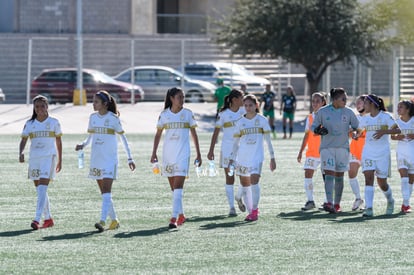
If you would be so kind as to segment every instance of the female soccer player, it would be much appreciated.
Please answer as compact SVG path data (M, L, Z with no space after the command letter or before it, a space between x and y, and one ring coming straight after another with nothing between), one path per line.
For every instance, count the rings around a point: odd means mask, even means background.
M392 135L391 139L398 141L397 150L397 165L401 179L401 189L403 200L401 208L402 213L411 213L410 200L411 194L412 194L414 178L414 104L412 101L404 100L398 103L398 113L399 117L396 121L401 130L401 134Z
M127 155L129 168L133 171L135 170L135 164L131 154L130 148L119 118L116 101L107 91L101 90L96 93L93 98L93 107L95 112L90 115L88 129L89 134L86 140L76 146L75 150L83 150L91 141L91 153L89 177L96 180L102 195L102 200L101 217L99 222L95 224L95 228L100 232L104 231L108 214L112 220L108 229L113 230L119 228L120 224L117 217L114 206L111 192L113 181L117 178L118 166L118 147L116 133L120 136Z
M179 87L175 87L168 90L166 96L164 104L164 108L159 117L157 124L157 130L154 139L152 155L150 159L151 163L158 161L157 150L163 130L166 132L164 137L162 165L162 175L167 177L173 194L172 215L169 224L170 229L176 228L184 223L186 219L183 210L183 192L184 182L189 170L190 151L189 132L191 133L196 150L196 157L195 161L200 165L202 164L198 138L196 130L197 125L191 110L183 107L184 101L184 93Z
M249 94L244 97L243 101L246 114L239 119L235 125L235 129L233 149L230 159L230 165L236 163L236 174L240 176L240 180L242 187L242 193L249 213L245 219L247 221L257 221L259 211L258 206L260 198L260 187L259 182L262 166L264 159L264 140L267 144L270 156L270 170L273 171L276 169L276 165L274 153L270 135L271 129L265 117L259 114L259 102L255 96Z
M360 128L365 129L366 133L365 143L362 154L362 169L365 179L365 209L363 213L363 217L373 217L374 179L376 175L378 184L387 199L386 215L391 215L394 210L394 199L392 195L391 186L386 182L389 175L390 159L390 148L389 135L398 134L400 130L396 122L393 118L390 113L386 112L383 100L374 94L368 94L364 101L364 105L365 111L370 114L363 117L360 124Z
M207 157L210 160L214 160L214 148L221 129L223 129L223 136L221 144L220 161L220 167L224 168L226 182L225 187L226 194L230 209L229 216L237 216L234 204L235 197L234 194L234 175L229 174L229 162L233 144L234 124L245 112L243 107L241 108L243 104L243 92L234 88L226 98L225 96L224 104L217 118L214 131L211 140L210 148ZM244 213L245 209L241 196L237 195L236 198L240 210ZM241 193L241 188L238 189Z
M304 185L305 192L307 197L307 201L302 209L304 211L309 210L315 208L314 195L313 189L314 191L313 176L315 171L320 165L320 155L319 151L320 141L320 135L314 134L311 130L311 126L313 122L316 113L321 107L326 105L326 97L325 93L321 92L317 92L312 94L312 106L313 112L309 114L306 120L305 129L305 133L303 138L301 147L296 160L300 163L302 159L302 154L305 148L307 148L306 155L306 159L304 165L305 174Z
M52 227L54 222L51 216L50 209L49 199L47 191L49 182L54 179L55 172L60 172L62 167L62 143L61 139L62 133L59 121L49 116L48 111L48 102L45 96L38 95L33 100L33 113L31 118L26 122L21 135L21 139L19 149L19 162L24 163L24 151L27 140L30 136L31 142L29 160L29 166L28 177L33 180L37 191L37 203L35 217L31 224L32 230L37 230L40 228L39 224L43 213L44 215L44 220L42 228Z
M348 174L349 178L349 183L353 192L355 196L354 202L352 206L352 211L356 211L361 207L364 202L361 197L359 184L357 176L359 168L361 165L362 152L365 141L365 131L361 131L358 137L351 140L350 147L350 158ZM362 95L357 98L356 103L357 117L360 122L366 113L364 107L364 101L367 95Z
M283 126L283 130L284 134L283 139L287 139L286 133L287 119L289 119L289 138L292 138L293 129L294 115L294 114L296 110L296 95L293 86L289 85L287 87L287 93L282 96L282 99L280 111L281 115L283 110L283 116L282 120Z

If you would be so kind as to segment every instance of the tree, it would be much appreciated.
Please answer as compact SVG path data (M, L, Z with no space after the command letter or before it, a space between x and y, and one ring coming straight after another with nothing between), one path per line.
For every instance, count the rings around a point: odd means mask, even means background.
M336 62L351 63L353 56L360 62L369 66L369 61L379 56L396 41L396 35L391 39L385 34L395 22L395 12L391 17L389 14L380 19L377 16L385 12L391 3L411 0L383 0L383 5L380 9L374 5L362 5L356 0L237 0L234 11L227 18L220 22L216 39L218 43L223 43L232 49L233 53L248 55L257 53L274 58L281 57L291 63L301 64L306 70L309 86L311 93L317 91L322 77L328 66Z

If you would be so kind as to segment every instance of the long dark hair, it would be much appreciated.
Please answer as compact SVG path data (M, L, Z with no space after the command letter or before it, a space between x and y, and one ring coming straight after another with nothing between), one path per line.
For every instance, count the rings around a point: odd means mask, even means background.
M168 89L165 99L164 106L164 110L171 107L172 106L172 102L170 97L173 97L180 92L184 93L183 92L183 90L181 88L177 87L173 87L173 88Z
M117 108L116 100L106 91L104 90L100 90L95 94L97 98L99 98L103 103L107 105L107 110L119 116L120 114Z
M414 102L409 100L403 100L399 102L399 103L404 105L409 111L409 116L412 117L414 116Z
M386 110L383 99L374 94L370 94L366 96L366 100L367 99L372 103L376 106L375 107L381 111L386 111Z
M35 103L39 101L40 101L47 105L46 106L50 105L48 103L48 101L46 97L42 95L37 95L39 96L34 97L32 101L33 103L33 112L31 117L30 120L31 121L33 122L37 117L37 113L35 111Z
M232 102L233 98L236 98L243 97L244 93L242 91L237 89L233 89L224 99L224 103L223 107L219 110L221 112L231 107Z
M249 95L245 95L243 99L243 102L247 101L245 100L249 100L251 101L257 106L258 106L259 102L256 96L252 94L247 94ZM256 107L256 113L259 113L260 112L258 108Z

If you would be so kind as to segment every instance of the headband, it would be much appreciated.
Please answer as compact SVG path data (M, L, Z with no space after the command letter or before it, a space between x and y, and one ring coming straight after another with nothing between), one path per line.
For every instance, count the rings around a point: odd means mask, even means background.
M96 96L97 95L105 102L109 102L109 98L106 94L101 92L97 92Z
M379 107L379 105L373 98L372 99L370 95L367 95L367 98L378 107Z

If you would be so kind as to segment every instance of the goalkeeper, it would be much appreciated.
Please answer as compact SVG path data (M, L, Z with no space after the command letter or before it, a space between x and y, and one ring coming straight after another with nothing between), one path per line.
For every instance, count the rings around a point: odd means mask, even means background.
M320 153L321 162L325 175L325 190L327 202L324 205L324 210L333 213L338 213L342 211L340 205L344 185L343 180L344 176L344 172L349 170L349 131L357 131L359 123L358 119L351 108L346 106L347 94L343 88L334 88L330 90L331 104L325 106L319 109L312 124L311 128L314 133L321 136Z

